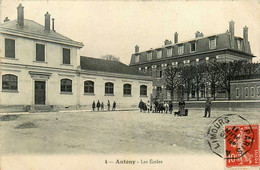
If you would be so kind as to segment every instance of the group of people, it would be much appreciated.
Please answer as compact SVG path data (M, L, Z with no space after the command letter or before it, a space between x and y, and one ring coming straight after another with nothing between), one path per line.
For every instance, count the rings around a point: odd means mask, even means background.
M97 103L94 102L96 101L93 101L92 106L93 111L95 111L96 107L98 112L100 110L103 111L104 111L104 103L102 102L100 103L99 99ZM107 110L110 111L110 107L111 107L110 101L108 99L106 106L107 106ZM112 111L115 111L116 109L116 103L115 100L112 106Z
M147 103L145 103L141 100L139 103L139 108L141 113L142 112L146 113L146 110L149 114L149 112L156 113L166 113L167 115L168 111L171 115L173 112L173 105L172 101L166 102L160 102L156 100L151 104L150 105L149 99ZM178 106L178 112L174 112L176 116L176 114L180 116L187 116L188 114L188 109L185 109L185 101L182 99L180 99ZM205 105L205 112L204 117L210 117L211 112L211 108L212 104L211 100L208 96Z
M145 114L146 110L149 114L149 112L156 113L168 113L168 111L171 115L172 114L173 108L173 103L171 102L167 103L169 102L162 102L154 101L154 103L150 104L150 102L145 103L141 100L139 103L139 106L140 112L144 112Z

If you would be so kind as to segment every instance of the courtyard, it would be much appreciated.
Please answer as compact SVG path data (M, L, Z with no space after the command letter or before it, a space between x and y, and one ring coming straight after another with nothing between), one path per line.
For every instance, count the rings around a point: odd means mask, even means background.
M138 111L123 111L103 112L81 111L59 112L40 113L18 114L2 115L0 123L1 135L1 153L4 154L116 154L123 154L127 153L132 154L197 154L212 154L206 141L206 133L208 124L221 115L231 113L239 114L246 119L252 124L259 124L259 111L250 109L233 111L231 110L212 110L212 117L203 119L204 109L189 109L189 117L177 117L171 114L147 113L141 113Z

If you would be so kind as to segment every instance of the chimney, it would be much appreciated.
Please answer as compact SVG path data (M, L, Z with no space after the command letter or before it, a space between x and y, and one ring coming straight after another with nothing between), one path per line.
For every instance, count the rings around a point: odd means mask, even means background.
M50 14L47 12L45 15L45 31L49 32L50 30Z
M5 22L6 22L10 21L8 17L6 17L4 21Z
M20 3L19 6L17 8L17 19L18 25L20 28L24 27L24 8Z
M174 34L174 44L177 44L178 42L178 33L176 31Z
M248 42L248 27L245 26L243 29L243 38L245 42Z
M169 45L173 43L167 39L164 41L164 45L166 45L164 46Z
M135 47L135 53L139 53L139 46L137 44Z
M234 25L235 23L232 19L229 23L229 33L230 31L232 38L234 35Z
M205 35L201 32L197 31L195 34L195 38L203 37Z
M52 18L52 30L55 31L54 26L54 18Z

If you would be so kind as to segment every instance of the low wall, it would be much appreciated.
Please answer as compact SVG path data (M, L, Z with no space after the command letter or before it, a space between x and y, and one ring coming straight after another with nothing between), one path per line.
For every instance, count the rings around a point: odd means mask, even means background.
M231 110L238 109L246 108L249 109L255 109L260 108L260 101L258 100L252 100L248 101L212 101L212 109L221 109L226 110L233 109ZM205 101L185 101L186 105L186 108L205 108ZM178 102L174 102L173 104L175 108L178 107Z

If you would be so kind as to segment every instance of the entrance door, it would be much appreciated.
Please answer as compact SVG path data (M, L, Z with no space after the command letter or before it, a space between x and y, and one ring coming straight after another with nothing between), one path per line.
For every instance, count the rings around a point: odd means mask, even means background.
M35 104L38 105L45 105L45 86L46 82L44 81L35 81Z

